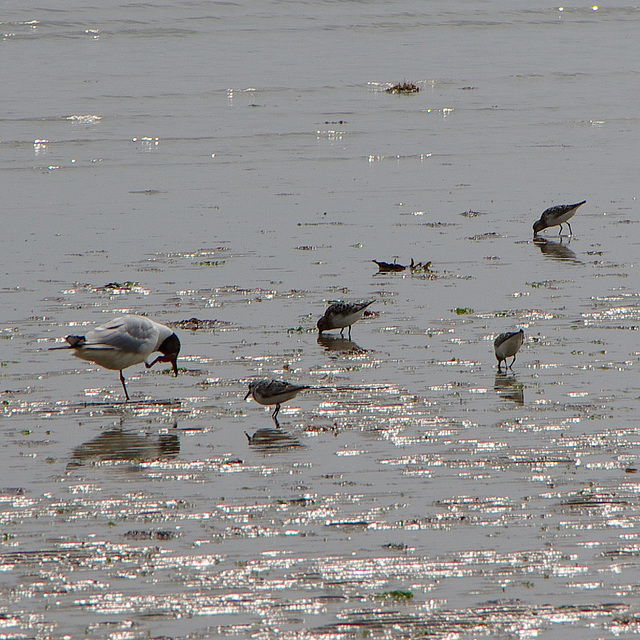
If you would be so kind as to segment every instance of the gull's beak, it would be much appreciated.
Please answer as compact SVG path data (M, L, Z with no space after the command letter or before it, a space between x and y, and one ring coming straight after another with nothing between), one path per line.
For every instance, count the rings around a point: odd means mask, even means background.
M177 354L172 355L166 356L166 360L170 362L171 362L174 373L174 374L177 378L178 374L177 357Z
M178 374L177 359L177 354L171 354L169 355L161 355L157 357L151 362L145 362L146 368L150 368L158 362L171 362L172 366L176 378Z
M154 365L160 360L162 356L158 356L151 362L149 362L145 361L145 366L146 368L150 368Z

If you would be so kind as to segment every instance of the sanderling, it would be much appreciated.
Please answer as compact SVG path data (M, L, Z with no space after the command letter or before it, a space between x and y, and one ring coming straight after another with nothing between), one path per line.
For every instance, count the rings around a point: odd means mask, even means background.
M375 300L360 302L337 302L329 306L322 317L317 321L317 326L320 333L330 330L339 328L342 336L345 326L349 329L348 334L349 340L351 337L351 325L362 318L367 307L372 304Z
M252 381L249 385L249 389L245 397L245 400L252 396L255 401L265 406L272 405L276 405L272 417L277 425L277 417L282 403L292 399L301 391L311 387L304 385L295 385L282 381L265 379L263 380Z
M494 341L494 347L495 355L498 361L498 369L501 370L501 362L505 360L505 367L507 367L506 359L509 357L513 357L512 363L508 367L511 369L516 359L516 355L523 343L524 339L524 331L522 330L515 332L504 332L497 336Z
M535 222L533 226L534 236L546 228L560 225L560 230L559 235L561 235L563 222L567 224L572 236L572 231L571 226L568 220L573 217L579 207L586 203L586 200L573 204L559 205L546 209L542 214L539 220Z
M73 349L76 357L92 362L111 370L118 370L127 402L130 399L122 371L130 366L144 362L148 369L158 362L171 362L176 376L178 375L177 360L181 345L178 336L168 327L143 316L131 314L119 317L90 331L82 336L70 335L65 338L67 345L50 349ZM162 353L151 362L147 362L147 358L154 352Z

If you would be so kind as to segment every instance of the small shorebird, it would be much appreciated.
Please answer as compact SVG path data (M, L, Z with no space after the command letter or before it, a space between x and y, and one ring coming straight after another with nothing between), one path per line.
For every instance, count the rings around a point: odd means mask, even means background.
M111 370L118 370L125 395L126 401L130 400L122 370L145 361L145 367L150 368L157 362L171 362L176 377L178 375L177 358L181 345L179 339L172 329L143 316L131 314L119 317L88 332L84 336L70 335L65 338L67 345L58 347L52 347L51 350L60 349L72 349L76 357L92 362ZM152 362L148 362L147 358L154 352L161 353Z
M322 317L318 320L317 325L320 334L326 331L339 328L342 336L345 327L349 328L348 336L351 340L351 325L362 318L367 307L372 304L375 300L360 302L337 302L329 306Z
M524 339L524 331L522 330L515 332L504 332L497 336L494 341L494 347L495 355L498 361L498 370L501 370L501 362L505 361L505 369L507 366L506 361L508 357L513 357L511 364L507 367L511 369L516 359L516 355L523 343Z
M539 220L536 221L533 226L534 236L546 228L560 225L560 230L559 235L561 235L563 222L567 224L572 236L572 231L571 226L568 220L573 217L579 207L586 203L586 200L581 202L573 204L558 205L547 209L543 212Z
M299 392L311 387L304 385L295 385L282 381L265 379L263 380L252 381L249 385L249 389L245 397L246 401L251 395L254 400L260 404L265 406L276 405L272 417L277 425L277 416L279 412L281 404L296 397Z

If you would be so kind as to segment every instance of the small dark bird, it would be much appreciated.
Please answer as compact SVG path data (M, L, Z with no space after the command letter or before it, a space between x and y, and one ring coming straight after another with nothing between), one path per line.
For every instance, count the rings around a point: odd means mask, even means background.
M513 357L512 364L507 366L510 370L516 359L516 355L523 343L524 339L524 331L522 330L515 332L504 332L497 336L494 341L494 349L496 358L498 362L498 369L501 370L501 362L505 361L505 367L507 367L506 361L508 357Z
M245 400L252 396L255 401L265 406L272 405L276 405L271 417L277 422L277 416L279 412L281 404L296 397L299 392L309 388L309 386L301 385L295 385L282 381L265 379L250 382L247 394L246 393Z
M376 263L379 269L379 272L399 272L403 271L407 269L406 265L397 264L396 262L392 263L384 262L385 261L371 260Z
M52 347L51 350L60 349L72 349L76 357L92 362L111 370L119 370L126 401L130 400L122 370L131 366L144 362L148 369L158 362L171 362L176 377L178 375L177 360L181 345L178 336L168 327L143 316L131 314L119 317L90 331L83 336L69 335L65 339L69 345L58 347ZM154 351L161 353L150 363L146 360Z
M317 321L317 327L320 333L339 328L342 336L345 327L349 328L348 336L351 340L351 325L362 318L367 307L372 304L375 300L361 302L337 302L329 306L322 317Z
M534 236L546 228L560 225L560 229L559 236L562 232L562 224L567 223L571 235L573 236L571 226L568 220L573 217L579 207L586 203L586 200L581 202L573 204L558 205L547 209L543 212L540 219L533 224Z

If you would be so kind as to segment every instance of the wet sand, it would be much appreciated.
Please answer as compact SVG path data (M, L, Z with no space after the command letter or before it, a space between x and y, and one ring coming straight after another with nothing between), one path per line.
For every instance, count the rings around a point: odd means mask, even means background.
M0 624L4 638L93 638L203 637L316 638L635 637L638 633L638 354L639 298L635 167L637 163L633 57L614 56L615 42L637 29L638 15L626 8L525 10L497 4L468 13L461 2L445 7L316 4L264 10L196 3L178 8L163 7L42 12L38 26L17 7L7 19L3 44L18 88L6 101L0 163L5 185L5 226L2 242L3 300L1 530ZM144 313L175 328L183 343L178 379L159 368L125 371L132 402L124 405L118 374L49 349L56 341L125 312ZM265 407L243 401L250 379L271 377L314 387L283 406L276 426ZM346 341L335 331L318 338L315 324L331 299L377 299ZM534 243L531 226L548 205L588 200L572 221L572 239L549 229ZM493 352L494 336L520 327L527 338L511 371L498 372ZM412 258L430 268L380 274L372 259L409 264ZM388 95L384 88L406 79L421 88L413 95ZM37 68L36 59L60 62L52 76ZM509 56L491 46L499 38Z

